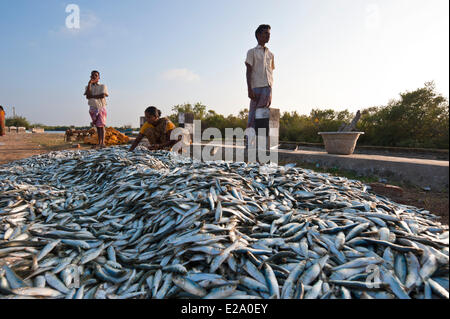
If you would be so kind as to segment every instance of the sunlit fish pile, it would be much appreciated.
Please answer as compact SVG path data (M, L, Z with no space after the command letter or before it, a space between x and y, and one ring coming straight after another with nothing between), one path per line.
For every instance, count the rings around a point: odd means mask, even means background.
M283 166L219 162L199 162L167 152L149 152L141 149L129 154L123 146L96 151L72 151L56 152L0 166L0 298L135 299L165 298L248 299L290 298L303 299L336 299L449 298L449 227L441 224L438 217L425 210L393 203L389 199L371 194L366 186L358 181L318 173L290 165Z

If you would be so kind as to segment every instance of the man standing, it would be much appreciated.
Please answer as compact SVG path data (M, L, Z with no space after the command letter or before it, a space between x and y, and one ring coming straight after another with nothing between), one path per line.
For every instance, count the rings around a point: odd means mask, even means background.
M92 121L91 126L95 126L97 129L98 139L98 143L97 148L105 148L105 130L107 113L106 108L106 97L109 97L108 93L107 86L99 83L100 77L100 73L97 71L92 71L90 80L87 86L84 94L88 100L88 105L90 106L89 113L91 117Z
M255 34L258 44L255 48L249 50L247 54L246 64L247 70L246 74L248 90L248 96L251 100L250 105L247 128L251 128L255 129L255 114L257 108L269 108L271 104L272 98L273 72L275 68L274 61L274 56L265 45L270 41L270 33L271 27L268 25L260 25L256 30Z

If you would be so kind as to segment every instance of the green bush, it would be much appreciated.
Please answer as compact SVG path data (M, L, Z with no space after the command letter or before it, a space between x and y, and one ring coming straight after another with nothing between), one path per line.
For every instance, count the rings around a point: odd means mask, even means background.
M18 116L15 117L7 118L6 117L5 124L7 126L24 127L28 130L30 128L30 124L27 120L26 118Z
M400 99L390 101L387 105L368 108L361 110L361 118L357 125L357 130L366 133L360 137L358 144L363 145L426 148L449 149L449 101L435 91L435 86L433 82L427 82L424 87L411 92L400 93ZM346 110L338 112L331 109L322 110L318 109L312 109L309 115L302 115L296 112L284 112L280 118L280 141L286 141L316 143L322 143L322 138L317 134L321 132L337 131L345 123L350 123L355 115ZM225 128L246 128L248 113L248 109L241 110L238 115L232 115L226 116L219 114L212 110L207 110L206 106L201 103L176 105L172 109L172 113L169 117L174 123L178 125L178 113L183 112L193 113L196 120L202 120L202 130L211 127L218 128L225 137ZM6 126L19 126L28 128L32 127L24 117L6 118ZM53 127L38 125L48 130L66 131L69 127ZM78 129L88 129L88 127Z
M365 135L360 138L360 144L366 144L384 146L410 147L427 148L434 148L449 149L449 107L448 100L441 95L435 92L435 86L433 82L427 82L424 87L411 92L401 93L399 100L393 100L389 102L387 106L370 108L362 111L361 120L358 125L358 130L364 131Z
M365 132L360 138L358 143L362 145L449 149L449 107L448 100L441 95L435 92L435 86L433 82L427 82L424 87L411 92L400 93L400 100L392 100L385 106L367 108L361 111L361 118L357 125L357 130ZM355 115L346 110L338 112L331 109L322 110L313 108L309 115L302 115L295 112L284 112L280 119L280 141L286 141L316 143L322 143L322 138L317 134L321 132L337 131L345 123L350 123ZM169 117L177 124L179 112L187 112L194 113L194 118L202 120L202 130L212 126L218 128L224 136L226 128L246 128L248 109L240 111L238 116L230 115L226 117L206 108L203 104L198 103L194 105L189 104L177 105L173 107L173 114Z

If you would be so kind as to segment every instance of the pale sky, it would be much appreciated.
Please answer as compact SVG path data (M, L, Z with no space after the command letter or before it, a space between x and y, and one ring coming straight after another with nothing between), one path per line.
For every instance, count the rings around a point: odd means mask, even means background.
M268 46L275 56L273 107L308 115L313 108L357 111L367 107L385 105L401 93L422 87L426 81L435 81L438 92L449 98L449 0L282 0L278 1L232 0L227 1L205 0L179 1L133 0L129 1L79 0L66 1L52 0L0 0L0 38L2 42L0 53L0 104L6 106L7 116L11 115L13 105L18 115L25 116L30 122L51 125L89 125L88 105L82 94L92 69L101 71L101 82L108 85L109 91L107 124L111 126L131 125L136 128L146 107L154 104L167 116L175 104L203 102L208 108L225 115L236 114L248 106L244 63L247 51L257 44L253 33L259 24L271 24L272 37ZM67 29L66 24L66 6L72 3L78 5L81 14L80 29Z

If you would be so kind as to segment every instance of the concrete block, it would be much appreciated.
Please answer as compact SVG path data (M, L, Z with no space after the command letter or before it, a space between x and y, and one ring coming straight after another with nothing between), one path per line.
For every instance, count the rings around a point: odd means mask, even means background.
M269 136L272 137L279 137L279 129L277 128L269 128Z
M270 121L275 122L279 124L280 118L280 110L278 109L271 108L270 111Z
M270 120L269 123L269 128L277 128L278 130L279 126L279 121L274 121Z
M349 155L353 154L358 139L361 134L365 134L362 132L321 132L317 134L322 136L325 146L326 151L330 154L345 155Z

